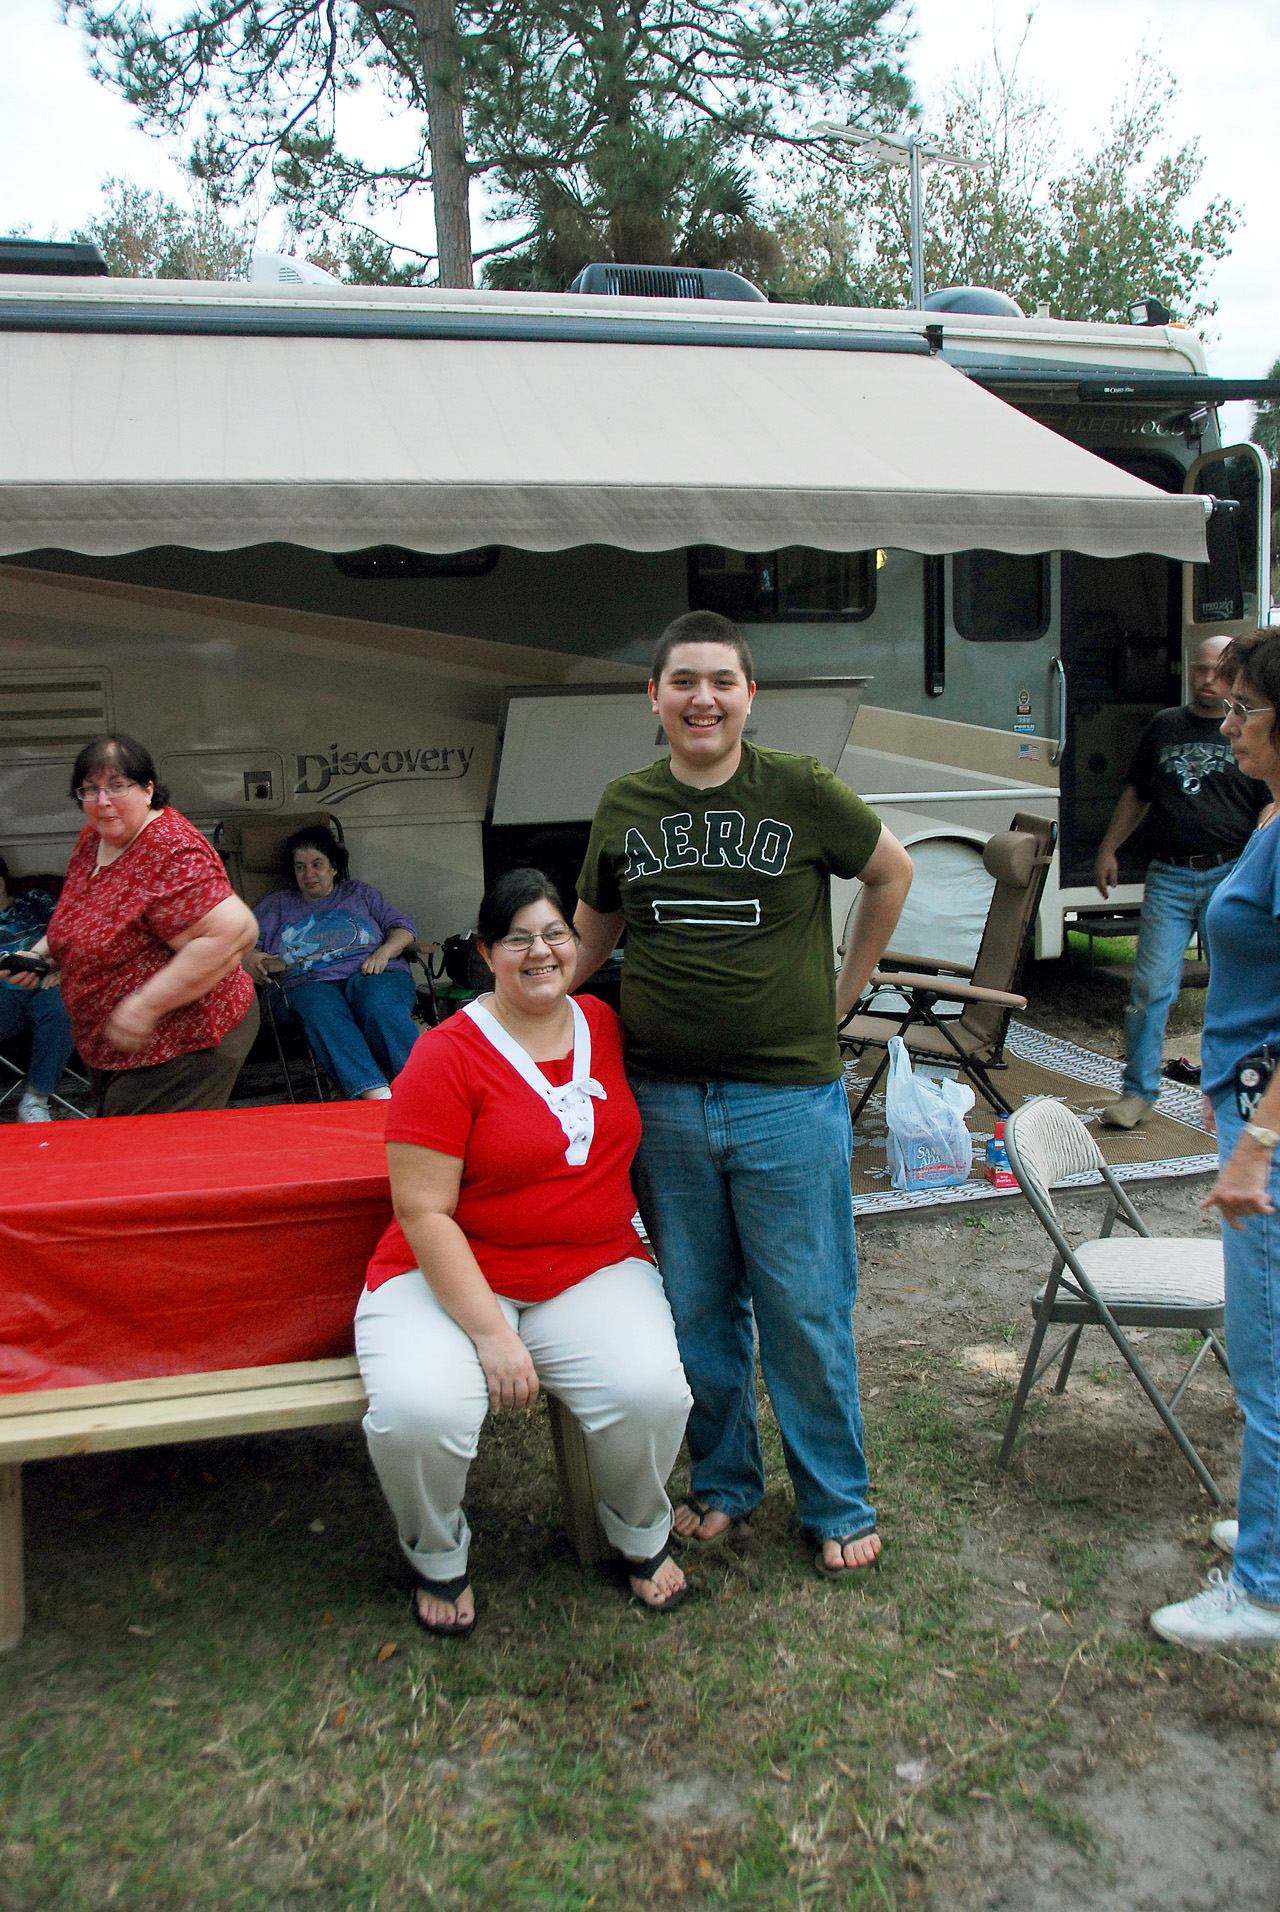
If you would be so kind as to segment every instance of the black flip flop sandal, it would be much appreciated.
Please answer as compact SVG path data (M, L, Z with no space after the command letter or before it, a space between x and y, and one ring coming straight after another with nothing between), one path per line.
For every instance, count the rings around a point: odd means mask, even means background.
M651 1580L661 1564L673 1557L669 1538L654 1556L639 1562L623 1558L629 1582ZM687 1586L670 1594L658 1604L647 1602L631 1588L633 1599L647 1612L660 1615L673 1612L685 1599L689 1590Z
M432 1623L423 1618L417 1598L418 1587L433 1597L456 1604L461 1594L470 1585L467 1573L448 1580L440 1581L418 1573L416 1588L411 1595L411 1612L418 1626L432 1637L464 1639L474 1631L475 1619L466 1622Z
M831 1567L824 1561L823 1542L818 1545L814 1558L815 1569L825 1578L836 1580L852 1580L861 1574L870 1570L879 1571L881 1556L879 1551L871 1561L859 1567ZM873 1524L851 1534L831 1537L842 1548L850 1543L876 1534L877 1527Z

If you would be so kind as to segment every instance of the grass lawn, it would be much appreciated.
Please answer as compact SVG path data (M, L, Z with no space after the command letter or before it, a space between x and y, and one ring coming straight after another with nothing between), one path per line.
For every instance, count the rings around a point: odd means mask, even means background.
M1178 1661L1158 1644L1107 1637L1099 1597L1106 1534L1143 1525L1142 1496L1064 1495L1055 1481L993 1476L990 1459L1008 1395L1003 1381L976 1414L955 1402L952 1363L910 1347L863 1364L870 1456L886 1543L883 1570L846 1587L817 1577L783 1484L772 1488L745 1539L693 1558L693 1597L667 1619L646 1615L608 1577L580 1573L560 1532L547 1424L542 1411L489 1423L469 1495L480 1625L467 1644L428 1641L408 1618L407 1584L357 1428L42 1463L27 1468L29 1617L26 1641L0 1665L0 1906L54 1912L108 1906L253 1908L532 1907L905 1907L923 1902L933 1861L968 1818L997 1802L1089 1853L1093 1834L1044 1776L1070 1734L1065 1711L1088 1692L1113 1712L1168 1687ZM963 1562L962 1530L1000 1506L1018 1527L1034 1524L1049 1578L1029 1619L992 1618L989 1591ZM1268 1686L1275 1671L1226 1670L1213 1691ZM784 1481L775 1429L768 1423L770 1481Z

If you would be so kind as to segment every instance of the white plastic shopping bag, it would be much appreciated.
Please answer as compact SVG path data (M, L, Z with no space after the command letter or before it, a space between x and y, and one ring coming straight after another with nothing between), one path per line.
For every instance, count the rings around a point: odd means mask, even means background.
M920 1190L953 1186L966 1181L972 1165L972 1139L963 1120L976 1101L973 1088L955 1081L937 1081L914 1074L907 1048L899 1036L889 1042L890 1062L886 1100L889 1163L895 1190Z

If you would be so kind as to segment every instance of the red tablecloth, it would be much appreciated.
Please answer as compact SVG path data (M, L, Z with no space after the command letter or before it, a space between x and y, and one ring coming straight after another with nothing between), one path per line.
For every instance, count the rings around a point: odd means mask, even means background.
M353 1316L369 1256L391 1215L384 1145L385 1102L351 1102L4 1126L0 1131L0 1393L321 1358L351 1353Z

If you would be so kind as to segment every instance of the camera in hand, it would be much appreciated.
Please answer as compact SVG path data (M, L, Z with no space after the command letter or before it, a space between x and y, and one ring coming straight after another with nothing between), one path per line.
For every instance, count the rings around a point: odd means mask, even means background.
M0 973L30 973L42 975L48 972L51 966L48 958L26 951L14 951L0 953Z

